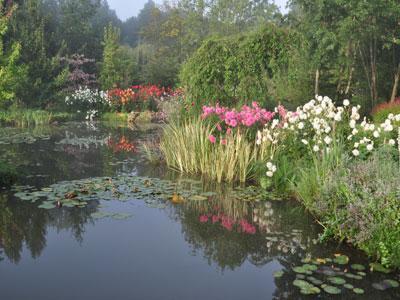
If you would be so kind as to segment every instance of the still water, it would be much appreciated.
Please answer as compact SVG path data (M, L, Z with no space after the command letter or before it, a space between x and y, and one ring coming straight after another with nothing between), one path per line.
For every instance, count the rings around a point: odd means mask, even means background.
M81 208L64 206L50 209L39 208L40 202L23 201L14 197L19 188L0 191L0 298L9 300L124 299L400 299L400 288L392 288L382 291L372 286L387 279L399 281L399 274L371 273L368 268L355 278L345 277L346 273L357 273L350 264L368 266L368 261L362 253L334 243L318 243L320 228L306 212L293 201L242 201L230 187L218 187L203 182L199 189L211 195L205 200L174 204L167 200L135 199L135 195L122 201L120 197L105 200L100 196ZM0 129L0 158L16 165L20 175L17 185L40 189L62 182L85 179L112 177L115 182L119 178L146 178L157 183L157 177L174 184L188 179L159 166L148 163L141 154L141 145L158 139L159 130L155 127L130 129L107 126L103 124L69 123L65 125L22 130L9 128ZM309 280L311 276L320 281L320 293L313 295L303 295L293 283L295 279ZM304 274L292 270L297 266L303 266L307 259L329 259L316 269ZM350 258L349 264L336 265L328 260L340 253ZM339 294L333 295L323 291L324 284L335 286ZM342 283L328 283L331 276L344 278L348 287L344 287ZM357 295L352 288L361 288L365 294ZM280 277L276 271L284 271Z

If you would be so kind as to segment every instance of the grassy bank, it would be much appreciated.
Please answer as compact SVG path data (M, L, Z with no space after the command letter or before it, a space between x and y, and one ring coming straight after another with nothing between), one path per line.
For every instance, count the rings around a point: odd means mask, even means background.
M8 110L0 111L0 124L21 127L25 127L50 124L56 122L62 122L67 121L73 119L73 116L71 114L58 112L50 112L42 110L33 110L27 109L25 110Z

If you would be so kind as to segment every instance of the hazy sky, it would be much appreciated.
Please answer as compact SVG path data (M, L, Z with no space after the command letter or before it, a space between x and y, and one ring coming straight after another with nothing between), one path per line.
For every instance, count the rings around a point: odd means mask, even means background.
M132 16L136 16L143 7L147 0L108 0L108 2L111 8L116 10L117 14L122 20L126 20L128 18ZM275 3L279 6L280 6L283 11L286 11L285 8L287 0L275 0ZM156 3L162 3L162 0L155 0Z

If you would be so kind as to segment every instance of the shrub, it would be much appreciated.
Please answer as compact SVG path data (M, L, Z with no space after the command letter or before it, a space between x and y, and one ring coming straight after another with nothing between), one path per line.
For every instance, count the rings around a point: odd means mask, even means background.
M105 111L107 107L111 105L110 99L107 93L102 91L97 90L93 90L87 87L80 87L71 94L73 95L65 97L65 102L71 111L75 113L83 113L86 117L87 120L92 120L97 114Z
M387 117L391 114L400 114L400 98L396 98L394 102L388 102L382 103L376 106L373 110L371 114L372 114L374 122L379 123L383 123Z

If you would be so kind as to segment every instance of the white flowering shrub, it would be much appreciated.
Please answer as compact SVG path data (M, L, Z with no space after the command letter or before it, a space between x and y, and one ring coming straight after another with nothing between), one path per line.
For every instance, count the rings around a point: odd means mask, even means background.
M111 100L107 92L96 90L98 89L93 90L87 87L79 87L79 89L74 91L72 95L66 97L65 100L66 105L70 108L71 111L78 113L83 113L86 115L86 119L92 121L97 115L105 110L111 106Z
M277 151L289 156L293 154L299 157L303 157L307 154L311 154L311 157L317 157L330 152L339 143L355 157L365 157L376 148L385 145L396 147L400 151L400 115L390 115L382 124L376 125L365 118L360 122L361 117L359 111L361 106L351 106L349 100L343 100L343 106L336 106L330 98L319 96L293 111L286 111L281 105L275 109L277 118L267 124L263 130L258 132L256 143L261 147L265 147L270 156L270 160L267 165L267 177L273 177L278 168L272 163L276 159Z

